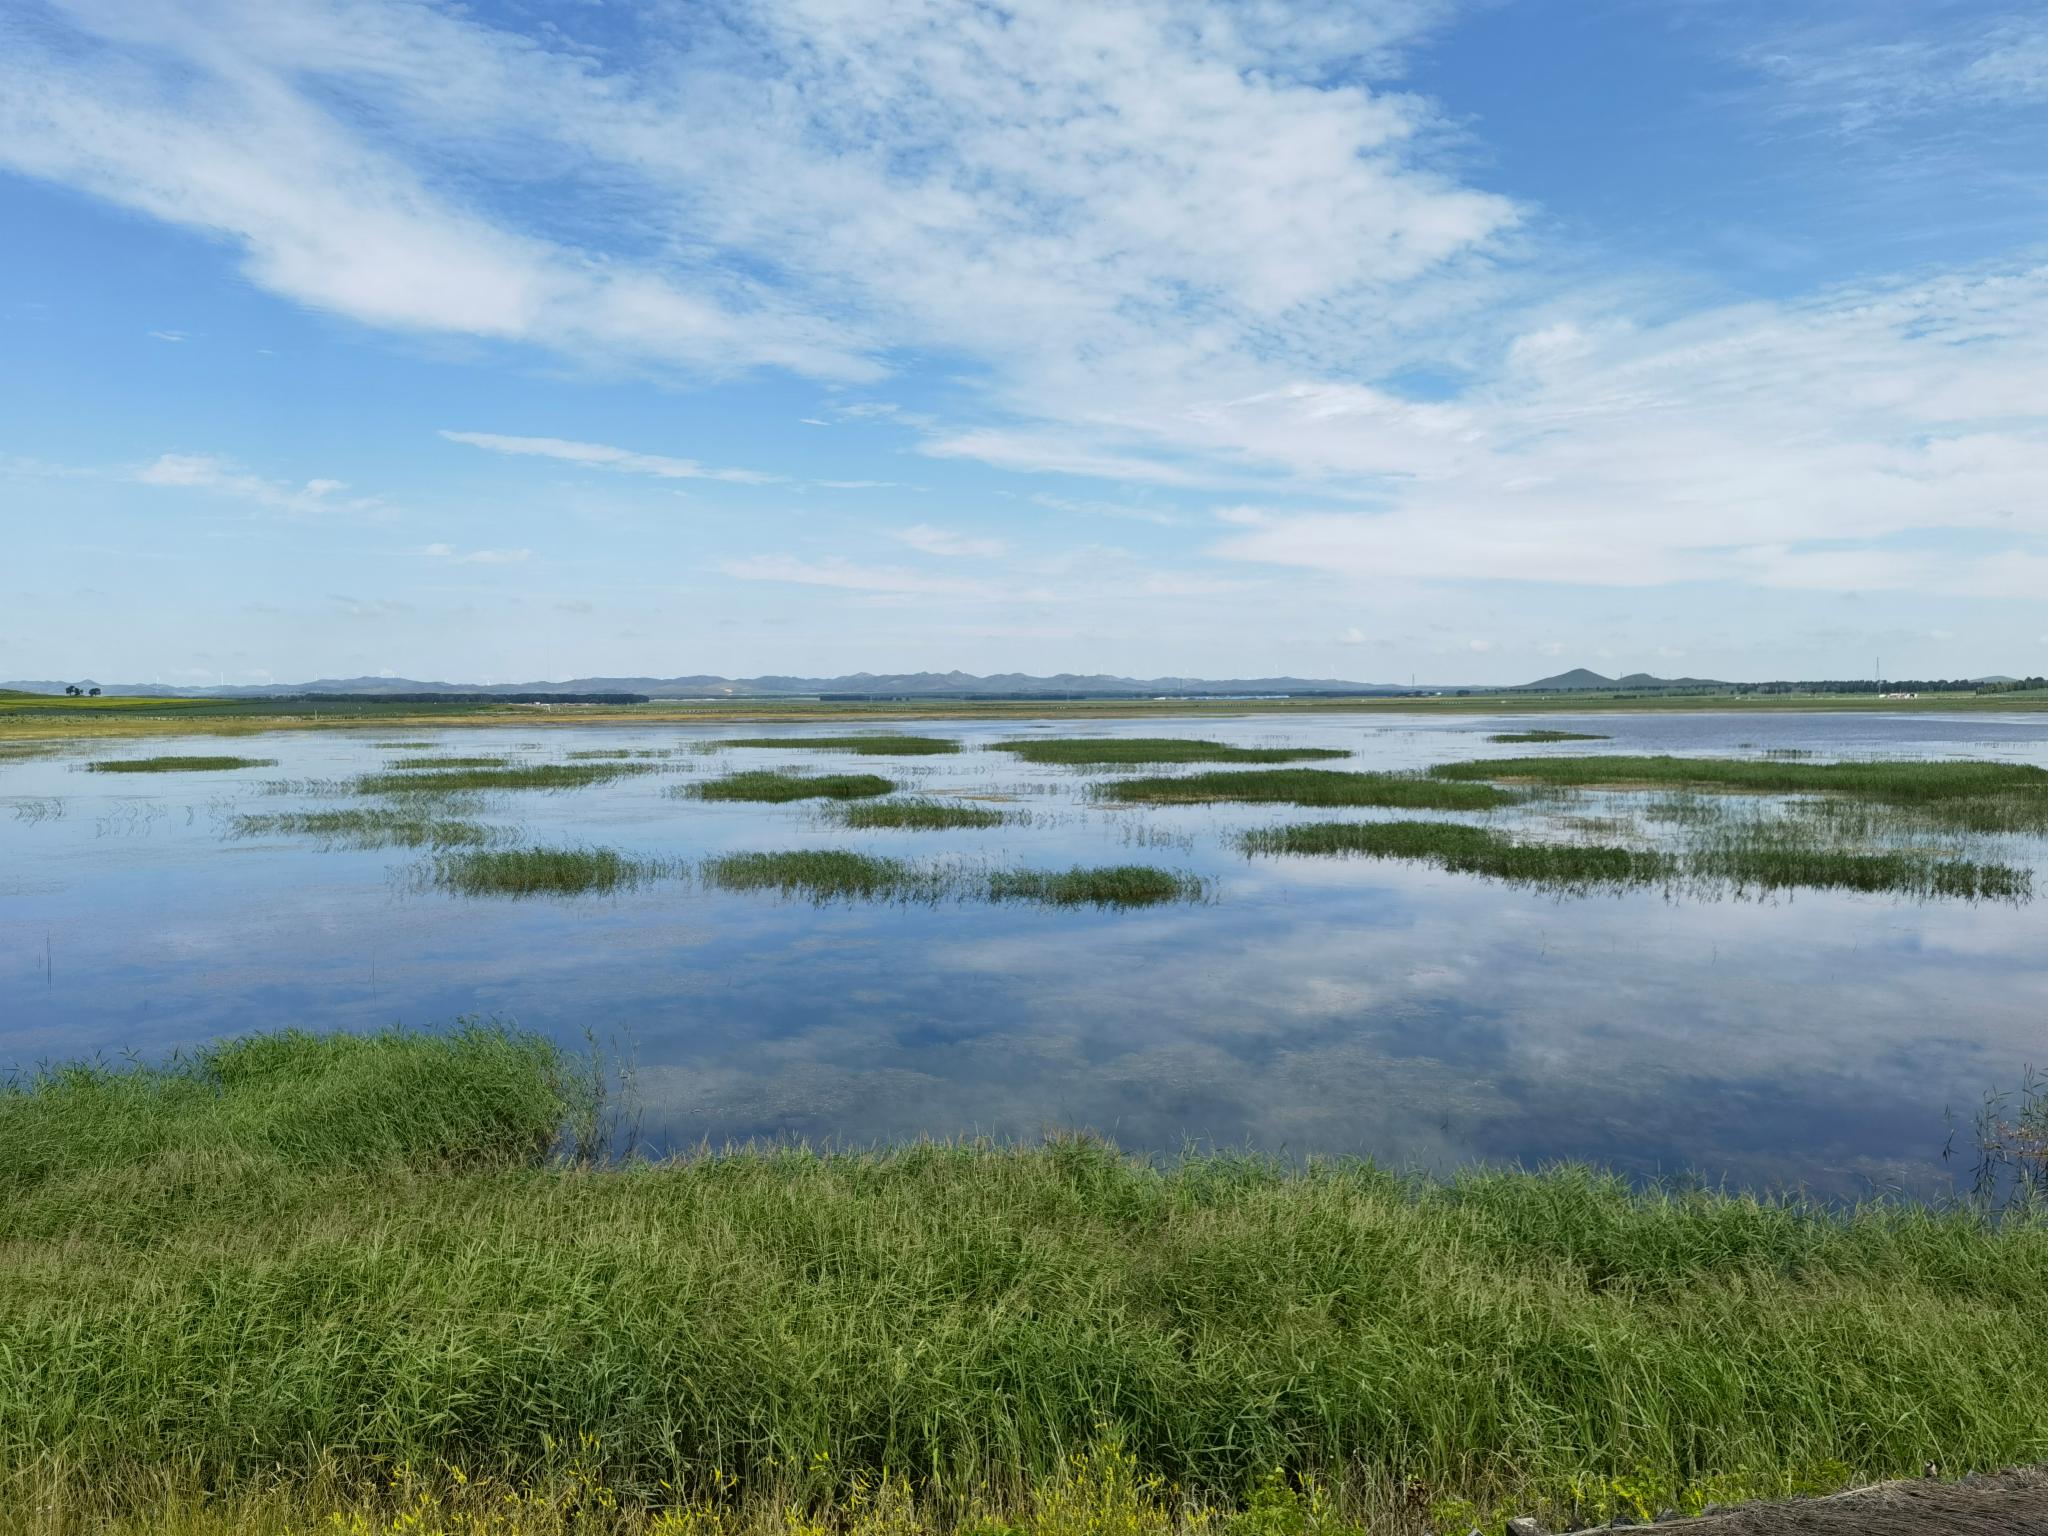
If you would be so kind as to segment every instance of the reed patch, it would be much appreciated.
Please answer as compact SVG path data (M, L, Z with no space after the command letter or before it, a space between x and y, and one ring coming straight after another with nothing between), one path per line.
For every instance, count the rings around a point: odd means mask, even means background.
M96 760L84 765L90 772L132 774L230 771L251 768L276 766L277 758L253 758L229 755L161 755L142 758Z
M819 798L841 800L872 798L888 794L900 787L889 779L872 774L811 775L772 770L748 770L671 789L672 795L709 801L783 803Z
M1519 796L1487 783L1450 783L1417 774L1354 772L1294 768L1131 778L1098 785L1097 796L1111 803L1284 803L1302 806L1349 806L1466 811L1490 810L1516 803Z
M781 736L726 739L707 744L714 748L836 752L860 755L913 756L920 755L948 755L961 751L960 743L953 739L903 734L868 733L832 736Z
M1350 757L1347 749L1300 747L1246 748L1208 740L1184 738L1100 738L1029 738L996 742L993 747L1036 764L1085 767L1125 764L1166 764L1208 762L1263 764Z

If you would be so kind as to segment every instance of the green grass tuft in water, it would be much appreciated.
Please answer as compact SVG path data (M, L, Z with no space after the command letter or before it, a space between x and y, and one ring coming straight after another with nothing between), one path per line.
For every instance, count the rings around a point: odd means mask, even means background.
M1018 822L1026 813L1002 810L986 806L924 798L904 798L851 803L836 809L833 816L843 825L856 830L930 830L985 829Z
M1615 755L1489 759L1438 765L1429 771L1438 780L1465 782L1534 783L1556 787L1666 788L1725 793L1823 794L1906 806L1931 823L1975 832L2048 830L2048 769L2027 764L1963 760L1910 759L1816 762L1790 758L1740 759Z
M1106 800L1123 803L1287 803L1304 806L1371 806L1410 809L1487 810L1515 803L1517 796L1488 784L1453 784L1418 775L1295 768L1134 778L1114 781L1099 786L1098 793Z
M86 764L90 771L105 773L162 773L208 771L227 771L247 768L276 766L276 759L218 755L164 755L144 758L101 760Z
M1602 734L1549 729L1534 729L1525 731L1494 734L1487 737L1488 742L1500 744L1528 744L1576 741L1606 740L1611 738Z
M394 759L385 766L394 770L446 770L500 768L512 763L514 759L504 756L452 756L417 756Z
M1135 907L1202 900L1209 892L1205 882L1194 876L1146 865L1125 865L1089 868L1077 866L1064 871L1013 869L993 871L988 878L987 897L994 901L1022 900L1057 906Z
M516 790L567 790L608 782L627 775L655 771L658 765L647 763L602 762L598 763L546 763L423 771L372 773L356 780L357 793L369 795L443 794Z
M444 848L485 845L495 836L491 829L481 823L435 815L424 809L393 807L360 807L324 811L239 815L230 822L230 834L237 837L292 835L314 837L325 844L371 849L394 846Z
M820 902L839 900L936 902L957 889L957 874L947 868L839 850L790 850L786 851L736 853L704 860L699 876L707 886L738 892L770 891L786 896L801 896Z
M721 748L840 752L864 755L945 755L959 752L960 744L955 740L904 734L873 733L835 736L786 736L724 739L708 745Z
M1606 845L1519 842L1484 828L1438 821L1395 821L1368 823L1307 823L1249 831L1239 841L1245 852L1257 855L1350 855L1424 862L1452 872L1482 875L1514 883L1574 889L1602 886L1638 886L1668 880L1678 872L1677 862L1666 854Z
M765 770L732 773L716 779L676 787L671 793L679 797L718 801L783 803L815 798L846 800L875 797L892 793L898 786L886 778L871 774L807 775Z
M440 854L427 869L427 881L435 888L465 896L570 896L614 893L678 874L682 867L671 861L630 858L610 848L533 848L469 850Z
M1352 754L1347 750L1326 748L1245 748L1207 740L1179 738L1030 738L993 743L994 747L1036 764L1082 766L1124 764L1216 762L1268 764L1302 760L1346 758Z

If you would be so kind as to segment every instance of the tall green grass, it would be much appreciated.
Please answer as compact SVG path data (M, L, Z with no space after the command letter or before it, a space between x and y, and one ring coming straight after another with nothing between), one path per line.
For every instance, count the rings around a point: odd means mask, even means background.
M1240 845L1247 853L1263 855L1353 855L1424 862L1452 872L1482 875L1514 883L1567 889L1646 885L1670 880L1679 872L1679 863L1667 854L1611 845L1523 842L1483 828L1438 821L1395 821L1368 823L1308 823L1253 830L1242 835Z
M732 891L771 891L786 896L802 896L812 900L937 901L956 889L956 876L945 867L837 850L792 850L788 851L735 853L705 860L700 869L705 885Z
M833 736L791 736L725 739L712 744L722 748L842 752L863 755L941 755L957 753L961 745L953 739L877 732L877 733Z
M391 760L386 766L394 770L450 770L506 767L514 760L505 756L473 755L429 755L403 757Z
M660 878L672 878L683 870L675 861L627 857L614 849L587 847L530 847L505 849L467 849L439 854L425 869L426 882L438 889L463 896L568 896L616 893Z
M2032 897L2032 873L2028 869L2000 863L1967 859L1919 847L1856 849L1816 841L1807 823L1709 828L1688 852L1687 865L1696 877L1725 881L1741 890L1833 889L1935 898L2021 902Z
M142 758L98 760L84 765L91 771L103 773L161 773L233 770L276 765L277 759L219 755L162 755Z
M1524 731L1493 734L1486 737L1489 742L1499 744L1531 744L1576 741L1605 740L1610 738L1603 734L1576 732L1554 729L1533 729Z
M997 742L993 747L1038 764L1081 766L1123 764L1216 762L1269 764L1301 760L1347 758L1349 750L1324 748L1247 748L1206 740L1182 738L1029 738Z
M1288 803L1303 806L1372 806L1411 809L1488 810L1514 803L1517 796L1486 783L1455 784L1417 775L1306 769L1274 769L1258 771L1220 772L1124 779L1100 785L1097 792L1108 801L1130 803Z
M1085 1139L1019 1148L920 1145L867 1154L764 1150L597 1171L549 1161L581 1113L576 1073L526 1037L259 1038L162 1069L57 1069L0 1095L0 1489L61 1484L105 1498L174 1474L225 1497L321 1474L386 1479L405 1466L522 1479L577 1463L627 1501L763 1495L807 1507L874 1487L884 1469L923 1488L1056 1490L1077 1453L1114 1435L1135 1479L1158 1477L1192 1496L1242 1497L1275 1470L1422 1495L1463 1515L1512 1501L1568 1516L1619 1487L1674 1505L1683 1491L1996 1467L2048 1458L2047 1224L2023 1211L1998 1224L1973 1211L1874 1204L1848 1210L1714 1193L1643 1192L1584 1169L1476 1173L1438 1183L1353 1163L1293 1167L1237 1155L1147 1166ZM1060 1536L1118 1535L1079 1518Z
M992 828L1023 819L1025 813L954 801L925 798L903 798L848 803L835 809L835 818L842 824L855 830L951 830Z
M1674 788L1698 791L1833 795L1901 805L1936 823L1978 831L2035 831L2048 829L2048 770L2027 764L1961 760L1881 760L1818 762L1795 759L1731 759L1615 755L1492 759L1443 764L1429 770L1436 779L1450 781L1528 782L1560 787Z
M1021 900L1056 906L1083 906L1129 908L1201 900L1208 894L1208 885L1197 876L1146 865L1123 865L1099 867L1076 866L1066 870L1007 869L990 872L986 896L995 901Z
M356 792L367 795L446 794L516 790L566 790L604 783L629 775L657 771L659 764L608 761L569 763L539 763L366 774L356 779Z
M768 770L734 772L718 778L677 787L670 792L680 797L717 801L784 803L815 798L844 800L875 797L891 793L899 786L876 774L807 775Z

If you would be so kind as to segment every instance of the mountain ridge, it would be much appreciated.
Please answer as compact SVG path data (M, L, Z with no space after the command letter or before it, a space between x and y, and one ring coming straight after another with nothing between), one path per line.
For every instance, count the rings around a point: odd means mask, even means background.
M1140 678L1108 674L973 674L960 671L888 673L860 672L831 677L766 674L742 679L699 673L675 676L582 676L559 681L504 683L456 683L400 677L323 678L301 683L179 687L157 683L101 685L107 694L146 697L264 698L319 694L373 699L385 695L435 693L494 695L549 693L636 693L663 699L790 698L856 694L889 697L940 697L964 694L1121 697L1305 694L1385 695L1446 692L1590 691L1599 689L1727 686L1702 679L1661 679L1639 672L1615 680L1581 668L1526 684L1400 684L1286 676L1216 679L1179 676ZM60 696L68 683L52 680L14 680L0 684L0 688ZM96 686L95 679L83 679L78 686Z

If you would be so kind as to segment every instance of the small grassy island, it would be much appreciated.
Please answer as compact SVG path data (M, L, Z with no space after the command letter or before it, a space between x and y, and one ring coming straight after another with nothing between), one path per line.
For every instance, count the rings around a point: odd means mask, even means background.
M39 1531L235 1536L258 1532L669 1533L1252 1533L1463 1530L1517 1509L1591 1521L1942 1468L1992 1467L2048 1457L2047 1226L2038 1214L1879 1203L1849 1209L1702 1191L1638 1191L1585 1169L1477 1172L1439 1183L1351 1162L1294 1166L1233 1154L1143 1164L1091 1139L831 1153L762 1149L648 1162L606 1160L607 1122L589 1069L537 1037L474 1026L444 1035L261 1035L146 1067L72 1066L13 1080L0 1101L0 1500Z

